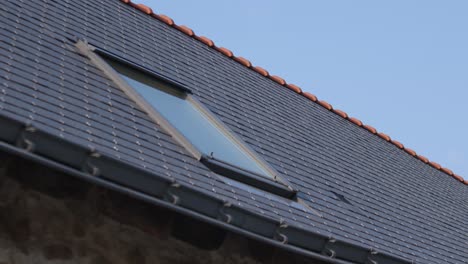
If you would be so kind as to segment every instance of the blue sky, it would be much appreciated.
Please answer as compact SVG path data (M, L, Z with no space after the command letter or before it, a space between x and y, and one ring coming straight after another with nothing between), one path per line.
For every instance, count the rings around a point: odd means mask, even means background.
M245 0L227 1L201 0L194 1L138 0L152 8L155 13L163 13L174 19L176 23L189 26L199 35L209 36L217 45L231 49L236 55L245 57L253 63L266 69L272 74L282 76L287 82L296 84L327 102L398 140L408 147L462 176L468 179L468 121L466 117L468 93L468 15L468 1L462 0L439 1L425 0L401 1L299 0L295 1L265 0L249 1Z

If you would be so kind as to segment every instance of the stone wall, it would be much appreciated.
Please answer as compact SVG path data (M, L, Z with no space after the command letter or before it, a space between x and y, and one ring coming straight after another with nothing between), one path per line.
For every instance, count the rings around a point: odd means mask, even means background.
M38 165L5 155L0 155L0 264L11 264L34 263L40 264L79 263L93 264L122 263L239 263L249 264L260 263L311 263L304 259L259 243L189 219L173 213L89 184Z

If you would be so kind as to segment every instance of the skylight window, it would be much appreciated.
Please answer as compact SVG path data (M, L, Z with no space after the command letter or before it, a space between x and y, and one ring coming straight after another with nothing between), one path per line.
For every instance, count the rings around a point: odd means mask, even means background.
M279 196L295 199L296 193L287 180L277 176L277 172L259 157L206 108L192 96L190 91L181 84L166 77L154 72L147 68L136 64L109 52L90 46L84 42L78 41L77 46L83 54L87 56L118 86L131 98L157 123L191 154L227 183L227 178L231 179ZM105 61L101 56L106 57Z
M223 161L257 174L273 178L271 174L263 168L239 146L211 121L209 117L205 114L192 103L181 95L158 87L154 87L121 73L121 77L144 98L165 118L181 133L206 157L212 158Z

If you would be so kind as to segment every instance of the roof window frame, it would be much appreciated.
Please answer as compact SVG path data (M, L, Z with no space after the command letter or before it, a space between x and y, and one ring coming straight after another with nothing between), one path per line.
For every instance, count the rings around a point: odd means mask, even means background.
M145 67L129 61L115 54L91 45L84 40L78 40L75 45L82 54L90 59L93 64L103 71L106 76L112 81L138 106L149 115L150 118L159 125L196 159L200 161L223 180L223 177L243 183L273 194L288 198L295 198L297 191L290 182L285 179L230 129L224 123L196 98L192 95L192 91L183 84L153 71ZM158 89L167 93L167 88L179 94L173 95L188 101L195 109L201 112L203 116L207 118L209 122L238 147L261 168L270 174L272 178L266 175L261 175L227 162L223 161L202 153L176 128L154 107L130 85L121 77L119 72L111 64L112 62L149 77L154 81L158 83ZM238 177L242 174L244 177Z

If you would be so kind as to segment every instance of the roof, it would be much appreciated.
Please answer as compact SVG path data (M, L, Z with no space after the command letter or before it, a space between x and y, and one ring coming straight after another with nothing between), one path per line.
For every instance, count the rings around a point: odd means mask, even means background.
M189 28L177 25L168 17L155 14L146 6L114 0L86 1L8 1L0 9L1 15L0 70L0 115L2 148L17 154L34 156L38 160L68 170L72 174L116 188L126 188L150 196L162 205L203 217L215 224L231 219L224 227L261 237L280 245L332 261L363 263L369 258L384 263L466 263L468 252L466 243L468 207L468 192L462 178L419 155L381 133L311 95L241 58L235 57L229 50L217 47L208 38L196 36ZM153 121L74 45L76 39L82 39L97 47L183 84L205 105L285 178L299 189L308 203L318 214L300 208L283 199L250 191L225 183L184 149L158 124ZM349 248L356 254L347 254Z

